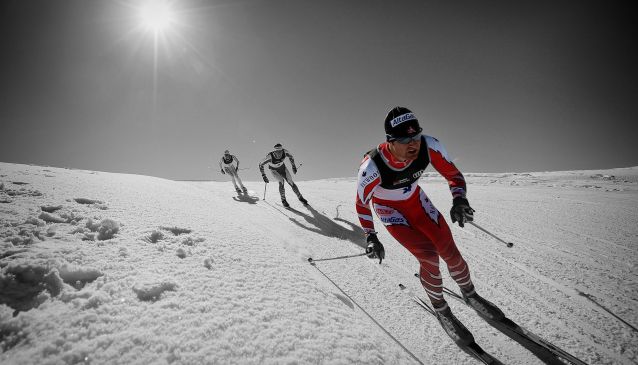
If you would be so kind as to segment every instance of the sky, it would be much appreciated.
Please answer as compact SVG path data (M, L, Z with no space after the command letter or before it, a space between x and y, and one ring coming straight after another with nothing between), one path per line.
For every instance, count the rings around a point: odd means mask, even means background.
M384 140L383 121L388 110L398 105L410 108L418 117L425 133L439 138L462 172L514 172L612 168L638 165L638 150L635 146L638 87L638 54L633 36L638 26L637 13L622 2L510 1L464 2L398 1L305 1L293 0L171 1L172 24L158 35L142 27L140 12L144 1L5 0L0 3L0 118L1 128L0 161L149 175L173 179L226 180L218 171L218 160L227 148L240 159L243 180L260 180L257 164L276 143L282 143L302 166L296 178L302 180L354 176L364 153Z

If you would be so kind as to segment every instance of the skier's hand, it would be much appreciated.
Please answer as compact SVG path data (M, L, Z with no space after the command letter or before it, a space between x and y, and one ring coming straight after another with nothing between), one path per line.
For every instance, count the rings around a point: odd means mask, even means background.
M296 174L297 172L297 168L294 164L292 167L293 174Z
M464 227L464 223L473 221L473 214L475 210L471 208L467 199L460 197L456 197L453 201L453 205L450 213L452 222L454 223L458 221L459 227Z
M224 174L225 174L225 172L222 168L221 170L221 173Z
M378 239L375 233L368 233L366 240L368 244L366 249L366 253L368 253L368 258L379 258L379 263L381 263L385 256L385 252L384 247Z
M266 175L264 174L262 174L263 181L266 183L269 183L269 181Z

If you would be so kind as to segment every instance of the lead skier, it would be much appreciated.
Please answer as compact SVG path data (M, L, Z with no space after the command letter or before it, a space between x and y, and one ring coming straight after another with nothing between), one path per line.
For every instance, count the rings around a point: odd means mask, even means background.
M237 194L241 194L243 192L246 196L248 193L246 188L243 184L238 174L239 165L239 161L235 155L230 154L229 150L225 150L223 155L219 162L219 166L222 174L228 174L231 178Z
M284 162L286 156L290 161L293 173L296 174L297 170L293 156L279 143L274 146L274 150L270 152L266 155L265 159L260 162L259 167L262 177L265 183L269 182L264 170L264 166L267 165L273 175L278 181L281 200L284 207L288 208L289 204L286 199L285 193L284 180L292 187L293 191L297 196L300 202L305 205L308 204L307 200L303 197L294 181Z
M450 275L460 287L464 298L481 316L497 320L504 317L503 313L493 304L478 295L472 282L468 266L457 247L445 219L432 203L418 184L418 180L429 163L447 180L453 199L453 206L450 213L452 221L463 227L466 222L473 220L473 211L466 197L466 183L464 177L451 160L443 146L436 138L421 134L422 130L414 113L404 107L395 107L388 113L384 123L387 140L366 154L358 171L356 210L368 244L369 257L383 259L385 255L384 247L377 237L369 204L371 202L376 214L391 235L419 260L421 282L435 310L436 316L445 331L457 342L466 344L473 341L472 335L452 313L443 296L443 288L439 265L439 256L446 262Z

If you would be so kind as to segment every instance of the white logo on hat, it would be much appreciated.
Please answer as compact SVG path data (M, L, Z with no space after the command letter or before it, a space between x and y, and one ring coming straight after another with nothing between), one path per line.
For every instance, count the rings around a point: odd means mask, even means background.
M415 114L411 113L406 113L391 120L390 123L391 127L393 128L399 125L404 122L411 120L416 120Z

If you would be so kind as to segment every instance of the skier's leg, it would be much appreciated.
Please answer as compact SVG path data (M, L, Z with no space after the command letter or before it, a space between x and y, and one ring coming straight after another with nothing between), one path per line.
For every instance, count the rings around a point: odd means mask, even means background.
M424 233L412 226L415 224L410 220L410 216L416 216L425 214L418 199L418 194L414 194L417 198L399 202L383 201L384 205L378 204L373 200L374 209L390 233L417 258L420 264L420 276L421 282L431 302L438 320L445 331L460 345L465 345L474 341L473 336L461 322L452 314L451 310L443 296L443 284L439 269L439 255L433 243Z
M237 184L236 179L236 175L234 173L230 173L231 178L236 191L238 192L236 193L240 193L241 191Z
M304 204L307 204L307 200L303 197L299 190L297 185L294 182L290 173L286 167L285 172L285 180L291 187L293 191L301 202Z
M224 169L227 175L231 176L231 180L236 191L238 192L240 191L237 185L235 178L235 170L229 167L224 167Z
M442 216L425 195L424 191L419 191L419 199L423 214L419 217L410 216L411 222L425 235L431 240L441 258L446 262L450 274L461 289L464 300L477 311L479 315L490 320L501 320L504 316L503 312L495 305L477 294L471 279L469 267L457 247L453 239L450 229L445 220Z
M447 264L450 275L464 292L473 290L473 285L470 274L469 267L457 247L452 236L450 229L442 215L434 206L421 189L419 189L418 193L419 205L422 207L420 216L416 215L409 217L417 229L427 236L436 248L439 255ZM410 200L417 196L416 192Z
M277 179L278 183L279 191L282 202L283 205L287 207L288 205L285 195L284 178L281 174L286 172L281 169L271 169L273 176Z
M430 300L436 308L444 308L446 303L443 295L443 286L439 266L439 257L435 247L426 235L410 226L408 221L405 217L398 209L406 211L415 207L403 206L406 202L378 201L373 204L374 209L390 234L411 253L416 257L420 264L420 275L421 283Z
M247 189L246 188L243 184L237 172L235 172L235 175L234 175L239 185L244 193L247 193Z

